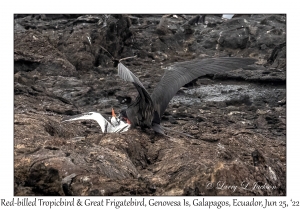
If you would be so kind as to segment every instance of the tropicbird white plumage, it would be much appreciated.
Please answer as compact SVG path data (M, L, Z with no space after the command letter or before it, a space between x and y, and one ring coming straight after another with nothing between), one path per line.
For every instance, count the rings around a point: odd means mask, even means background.
M116 115L113 108L112 109L112 117L110 119L112 125L114 126L118 126L121 122L121 121Z
M121 133L126 131L130 128L130 124L128 123L126 123L119 119L115 114L113 108L112 110L112 114L111 123L103 117L100 113L94 112L89 112L73 116L64 118L62 122L66 121L83 120L95 120L100 126L103 133Z

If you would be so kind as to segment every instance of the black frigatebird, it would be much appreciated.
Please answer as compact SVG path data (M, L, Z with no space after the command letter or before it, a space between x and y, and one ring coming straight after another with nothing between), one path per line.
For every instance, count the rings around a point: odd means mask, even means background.
M139 126L143 128L148 127L159 133L164 134L164 128L160 124L162 116L170 101L180 88L184 85L201 76L209 74L214 74L236 69L241 68L254 63L257 59L250 58L220 57L222 58L214 58L198 59L177 63L169 67L165 72L159 83L157 85L151 95L148 92L138 78L125 66L120 61L118 65L118 74L124 81L132 82L138 91L138 95L134 102L120 112L120 117L130 123L132 127Z

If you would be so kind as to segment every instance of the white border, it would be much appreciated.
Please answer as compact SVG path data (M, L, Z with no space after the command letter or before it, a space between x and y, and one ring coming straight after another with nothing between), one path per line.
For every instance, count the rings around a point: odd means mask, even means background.
M299 54L298 50L299 42L299 13L297 9L296 1L279 1L271 0L263 1L259 0L243 1L238 0L190 1L162 1L155 0L145 1L137 0L123 1L117 0L101 2L103 1L60 1L56 0L46 1L29 0L25 1L6 1L6 3L1 2L0 24L1 30L0 36L1 44L1 68L0 72L1 84L0 88L1 94L1 100L0 104L1 108L1 139L0 152L1 156L0 161L1 170L0 187L0 199L13 199L13 93L13 13L104 13L108 14L113 13L177 13L183 14L188 13L202 14L207 13L233 14L238 13L287 13L287 19L287 118L287 197L270 197L275 200L284 200L288 201L292 199L296 200L300 186L297 177L300 173L298 160L300 152L298 134L299 126L298 122L299 116L299 81ZM232 200L232 197L209 197L208 200ZM156 197L157 200L177 200L181 197ZM250 200L250 197L238 197L238 199ZM259 197L255 199L264 200L264 197ZM138 209L134 207L130 209Z

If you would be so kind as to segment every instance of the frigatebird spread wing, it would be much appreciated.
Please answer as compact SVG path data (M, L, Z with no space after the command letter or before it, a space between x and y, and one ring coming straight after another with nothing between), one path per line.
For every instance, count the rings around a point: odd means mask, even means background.
M224 72L230 70L241 68L254 63L257 59L249 58L220 57L222 58L217 58L197 59L189 61L176 63L168 68L165 72L163 76L151 95L151 98L154 104L154 108L157 112L160 118L161 118L168 105L170 101L180 88L184 85L201 76L208 74L212 74Z

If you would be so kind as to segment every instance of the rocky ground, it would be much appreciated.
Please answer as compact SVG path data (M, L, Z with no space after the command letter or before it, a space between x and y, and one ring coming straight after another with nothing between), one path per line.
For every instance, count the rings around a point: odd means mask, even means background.
M222 19L220 15L65 15L14 15L14 189L15 196L44 195L271 195L286 195L286 15L236 15L230 20ZM137 93L133 85L118 78L116 65L111 58L118 59L136 55L136 58L124 61L125 65L138 76L146 88L151 92L168 66L176 62L185 61L197 58L230 56L235 57L252 57L258 59L257 63L246 68L234 70L224 74L208 75L190 83L180 90L170 103L163 117L162 124L166 127L192 135L196 138L183 137L171 132L166 133L171 137L156 135L150 130L132 129L122 134L102 134L98 123L87 121L61 122L63 117L89 111L101 112L107 118L113 106L117 113L134 99ZM232 186L238 186L234 191Z

